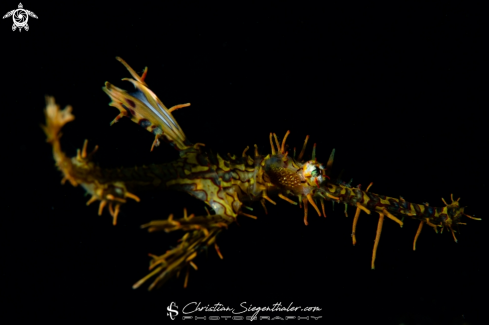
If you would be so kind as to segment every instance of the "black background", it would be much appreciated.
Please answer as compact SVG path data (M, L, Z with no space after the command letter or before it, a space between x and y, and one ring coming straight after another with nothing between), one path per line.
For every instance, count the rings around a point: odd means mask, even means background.
M121 56L138 72L149 66L147 84L167 106L188 102L193 105L174 113L190 141L204 143L215 152L238 154L248 145L257 144L261 152L269 152L268 133L275 132L280 138L290 129L289 144L300 148L307 133L311 136L308 154L316 141L319 161L326 161L332 148L336 148L334 174L345 168L344 179L365 187L373 180L372 192L442 206L441 197L458 196L469 214L485 218L488 140L486 128L487 89L482 21L486 19L481 9L454 1L443 4L404 1L391 5L349 3L339 7L279 2L171 3L152 4L140 2L108 4L23 2L24 8L33 11L39 18L29 18L30 31L12 32L10 18L1 21L3 178L1 244L4 315L14 315L16 320L44 320L54 323L110 323L159 324L169 321L166 308L173 300L180 308L192 301L236 307L243 301L255 306L289 305L321 307L319 314L329 324L367 322L391 324L482 324L488 315L482 311L487 299L487 256L484 221L465 220L468 225L461 227L456 245L448 232L438 236L426 226L418 242L418 252L411 249L418 223L407 219L404 228L385 220L375 271L369 268L378 217L360 215L357 247L351 246L352 207L346 219L342 207L326 205L327 218L318 218L312 210L307 228L302 221L303 211L281 200L265 214L259 204L254 205L258 221L242 217L217 239L225 259L221 261L213 249L196 259L199 270L190 274L188 289L183 289L183 279L174 279L158 291L134 290L130 286L147 273L148 253L161 254L178 239L178 234L148 234L138 226L151 220L181 215L184 207L197 214L204 214L203 205L183 193L142 193L141 202L124 205L115 228L107 211L99 218L95 204L86 208L82 189L62 184L39 124L43 123L44 95L53 95L61 106L72 105L76 120L64 128L63 149L72 156L87 137L89 144L101 146L96 158L104 167L129 166L171 161L178 155L165 144L150 153L153 136L127 119L109 128L108 124L118 113L101 90L105 80L130 90L130 85L119 80L130 75L114 57ZM3 1L2 14L18 7L16 2Z

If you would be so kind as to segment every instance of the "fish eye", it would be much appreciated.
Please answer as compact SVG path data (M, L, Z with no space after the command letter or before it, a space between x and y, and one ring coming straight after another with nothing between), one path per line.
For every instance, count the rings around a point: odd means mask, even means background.
M313 177L317 177L317 176L321 175L321 172L319 168L317 167L315 167L311 173L312 178Z

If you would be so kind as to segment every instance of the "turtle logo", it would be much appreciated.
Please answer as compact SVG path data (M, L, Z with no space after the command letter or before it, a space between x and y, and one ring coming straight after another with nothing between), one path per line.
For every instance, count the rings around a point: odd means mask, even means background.
M30 16L37 19L38 17L32 12L28 10L23 9L23 5L19 2L18 8L9 12L3 16L3 19L7 18L11 16L13 17L13 21L14 23L12 26L12 30L14 31L18 28L20 33L23 27L27 32L29 29L29 27L27 23L28 21L28 17Z

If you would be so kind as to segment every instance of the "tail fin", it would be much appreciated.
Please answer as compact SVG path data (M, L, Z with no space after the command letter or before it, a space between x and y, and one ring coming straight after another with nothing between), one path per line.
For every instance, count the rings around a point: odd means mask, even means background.
M152 145L151 150L160 144L159 138L164 136L168 142L178 150L181 151L193 146L187 139L185 135L175 119L172 115L173 111L180 108L190 106L190 103L177 105L168 109L148 87L144 80L147 74L147 66L141 78L121 57L116 57L128 70L134 79L128 78L121 79L131 82L135 88L135 92L128 92L113 85L107 82L103 88L112 101L109 105L118 108L121 113L111 122L111 126L124 116L128 117L134 122L140 125L155 135L155 139Z
M63 181L69 180L72 185L76 186L78 183L73 176L73 166L71 162L71 158L67 157L61 148L60 141L61 135L61 130L64 125L76 119L72 113L72 106L68 106L64 109L62 111L55 101L54 97L46 96L46 108L44 112L46 120L46 125L41 125L47 137L46 141L52 145L53 149L53 156L59 169L61 170L64 176Z

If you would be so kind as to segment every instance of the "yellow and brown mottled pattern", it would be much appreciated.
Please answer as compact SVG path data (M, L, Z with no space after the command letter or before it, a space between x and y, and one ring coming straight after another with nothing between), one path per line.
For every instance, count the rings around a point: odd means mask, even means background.
M132 93L107 83L103 89L113 101L109 104L119 110L119 114L111 124L126 116L155 136L151 149L160 144L160 139L166 140L179 152L180 158L170 163L129 168L107 169L98 166L92 162L93 152L87 155L87 142L76 157L67 157L60 146L61 128L74 119L70 106L61 111L52 98L48 98L45 112L46 124L43 128L52 147L56 165L63 175L63 181L68 180L73 186L82 185L92 197L87 204L100 200L99 216L107 206L115 225L120 207L130 199L140 201L134 193L144 190L175 190L185 192L200 200L213 209L207 216L195 216L184 211L183 218L173 219L173 214L164 220L155 220L142 226L150 231L170 231L181 230L185 232L178 245L160 256L153 255L149 274L133 286L138 287L151 277L156 277L150 289L161 284L182 270L186 270L185 287L187 282L190 268L198 269L193 261L199 252L213 245L218 254L222 258L216 239L221 230L234 222L239 214L256 218L242 211L246 202L260 200L263 205L266 200L276 204L268 195L275 194L289 203L297 205L290 197L295 197L304 211L304 222L307 226L308 205L312 206L319 216L325 215L324 200L329 200L357 207L352 229L352 241L356 244L355 229L360 211L379 214L378 228L373 250L372 263L373 269L384 216L393 220L402 226L404 222L396 218L406 216L421 221L414 240L413 248L424 224L437 228L450 228L455 239L455 232L452 228L464 214L464 207L460 207L457 199L441 208L407 202L402 198L393 198L373 193L330 181L334 155L334 149L325 166L316 161L314 144L311 161L303 161L308 135L297 159L290 157L285 144L289 131L285 135L281 143L275 134L270 134L271 154L264 156L259 154L255 144L254 158L246 154L247 147L239 157L229 154L227 158L202 150L203 144L192 144L187 138L172 114L174 110L189 106L189 103L174 106L168 109L147 86L145 80L147 68L140 77L124 60L118 58L134 78L128 79L136 88ZM319 200L322 212L317 206Z
M460 207L457 200L444 207L434 207L408 202L401 197L399 199L364 191L358 188L353 188L342 185L338 185L330 183L325 187L327 193L338 198L340 202L354 206L358 203L369 210L383 213L385 208L391 215L403 217L405 216L422 221L427 221L434 225L449 226L463 216L464 212L464 207Z

